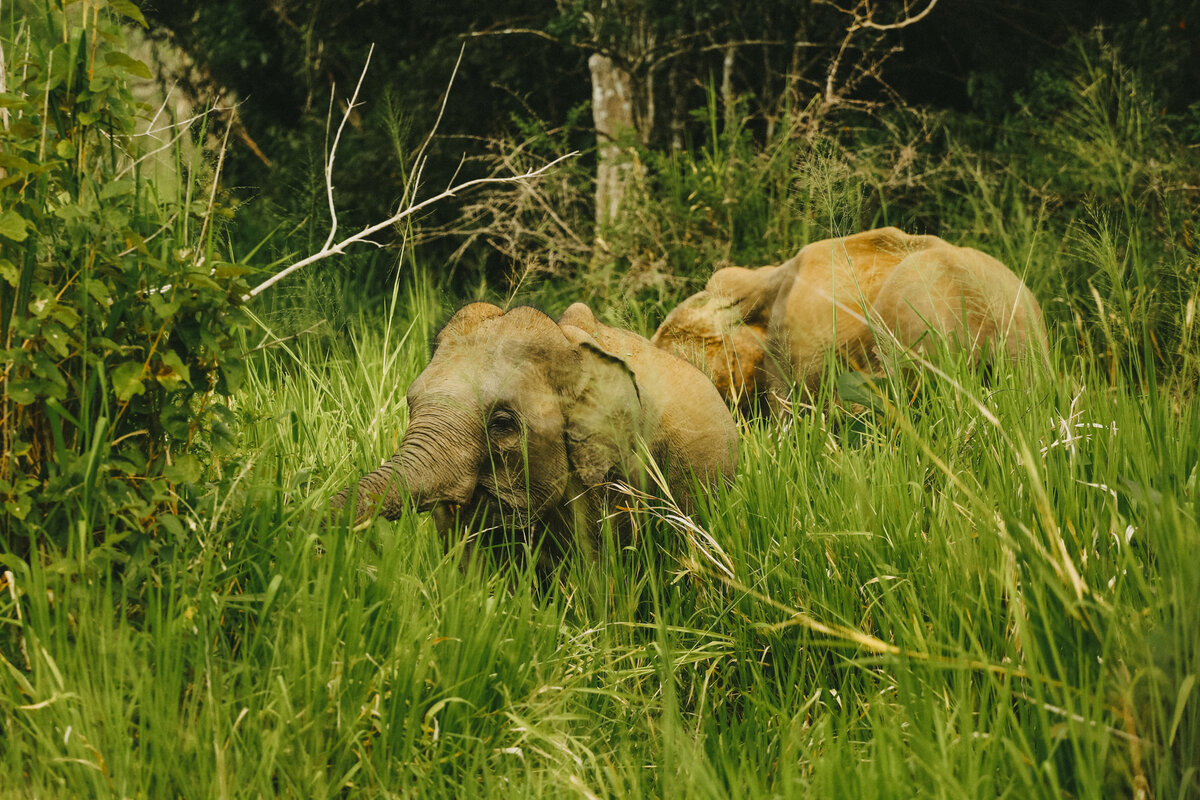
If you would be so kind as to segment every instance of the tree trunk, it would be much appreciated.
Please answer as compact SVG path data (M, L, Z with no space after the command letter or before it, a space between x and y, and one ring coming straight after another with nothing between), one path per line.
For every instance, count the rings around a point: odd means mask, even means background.
M671 105L669 126L672 149L677 151L684 149L685 141L687 114L687 99L686 70L684 64L684 57L680 56L672 60L668 75L668 90L671 97Z
M728 45L725 50L723 61L721 92L725 126L726 132L731 131L736 123L735 115L736 109L733 88L733 74L737 50L737 45Z
M597 53L589 58L593 92L593 115L598 143L597 155L596 220L598 228L616 220L634 168L634 162L629 153L620 143L636 134L633 89L631 75L607 56Z

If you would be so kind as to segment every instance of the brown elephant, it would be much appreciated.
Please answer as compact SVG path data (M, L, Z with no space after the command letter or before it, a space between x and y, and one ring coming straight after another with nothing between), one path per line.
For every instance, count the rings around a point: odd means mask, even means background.
M764 393L776 400L788 397L793 386L814 397L828 352L839 352L851 366L869 370L878 368L884 353L900 351L925 355L941 342L953 349L966 349L974 359L986 351L1015 359L1032 347L1045 348L1046 338L1039 304L1021 280L1001 262L976 249L952 245L935 236L907 235L893 226L809 244L784 264L753 269L730 267L715 271L704 290L690 297L670 312L651 340L656 346L675 352L705 370L726 400L747 409Z
M418 510L432 510L439 530L448 537L469 523L479 542L505 544L516 538L535 544L534 531L550 534L543 556L559 554L583 533L592 544L607 510L615 505L610 484L617 481L654 491L641 458L648 453L659 466L676 501L689 506L693 477L710 486L735 474L738 435L731 414L709 380L689 363L651 345L644 337L599 323L585 304L573 304L557 322L530 306L505 311L488 303L473 303L459 310L436 336L431 361L408 388L409 423L397 454L332 500L335 510L353 503L356 524L377 513L392 520L410 503Z

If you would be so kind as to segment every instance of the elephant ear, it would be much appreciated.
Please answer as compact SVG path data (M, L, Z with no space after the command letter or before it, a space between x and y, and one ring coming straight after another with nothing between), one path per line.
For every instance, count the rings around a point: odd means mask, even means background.
M587 333L571 325L563 325L562 329L568 340L575 344L580 357L578 375L574 396L569 399L565 414L568 456L572 469L586 486L595 486L617 479L627 479L636 463L637 438L640 432L642 413L641 398L635 374L625 361L607 352Z
M470 334L486 321L504 314L503 310L493 304L482 302L474 302L462 307L453 315L436 335L433 346L434 351L445 343Z

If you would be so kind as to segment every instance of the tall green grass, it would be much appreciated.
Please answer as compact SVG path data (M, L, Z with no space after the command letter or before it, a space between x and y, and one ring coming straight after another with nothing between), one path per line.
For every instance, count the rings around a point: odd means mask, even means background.
M244 458L191 514L175 548L164 548L146 584L124 584L117 574L80 581L53 562L7 560L0 610L6 631L0 667L0 789L6 796L607 796L1082 797L1198 795L1200 632L1200 526L1197 522L1200 402L1151 391L1058 352L1047 375L1003 370L983 376L949 359L922 379L918 400L797 417L786 428L746 421L736 484L701 503L695 522L712 540L671 526L661 511L643 510L635 547L567 559L555 582L445 554L428 519L412 516L352 533L313 522L326 497L391 452L404 421L403 389L424 363L430 331L446 313L428 286L399 287L382 319L360 319L346 342L310 334L252 354L237 403Z

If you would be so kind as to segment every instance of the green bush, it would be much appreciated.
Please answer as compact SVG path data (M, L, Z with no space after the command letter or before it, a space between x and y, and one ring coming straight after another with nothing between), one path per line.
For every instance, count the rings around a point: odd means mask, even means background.
M6 365L0 380L3 455L0 459L0 532L6 551L29 553L40 547L64 548L76 554L109 552L124 537L182 529L170 513L204 473L206 455L230 439L231 412L220 400L240 381L236 342L247 268L222 259L215 247L227 211L219 204L215 171L198 156L189 161L178 147L173 152L176 182L144 178L154 141L135 132L136 122L154 111L135 102L129 82L150 76L148 68L125 52L121 25L144 20L129 0L110 0L81 7L59 0L4 6L5 91L0 98L0 361Z

